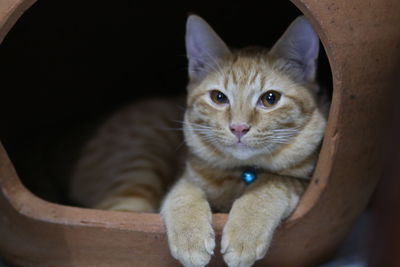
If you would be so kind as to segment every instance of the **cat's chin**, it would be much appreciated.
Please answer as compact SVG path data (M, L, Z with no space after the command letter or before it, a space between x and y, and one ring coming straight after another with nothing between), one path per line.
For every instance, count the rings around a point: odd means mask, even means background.
M226 149L227 154L229 154L234 158L238 159L239 160L246 160L250 159L255 156L259 154L259 151L246 145L242 143L238 143L238 144L226 148Z

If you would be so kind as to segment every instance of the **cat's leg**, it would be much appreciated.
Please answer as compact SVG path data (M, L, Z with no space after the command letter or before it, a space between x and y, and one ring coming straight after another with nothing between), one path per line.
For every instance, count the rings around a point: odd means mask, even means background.
M236 266L251 266L255 261L264 257L268 249L273 236L274 231L283 219L287 218L297 205L300 197L305 188L306 183L297 179L277 176L272 176L268 177L261 177L248 187L243 195L235 201L229 214L228 220L224 228L221 245L221 253L223 254L225 262L231 267Z
M77 170L74 183L74 187L75 199L85 206L93 208L109 210L125 211L148 212L158 212L160 203L166 188L173 176L173 168L177 165L172 163L168 158L173 158L168 154L172 153L156 144L147 146L144 142L141 146L138 145L127 148L125 152L114 151L106 156L104 161L98 163L98 167L94 168L81 164Z
M118 181L111 185L106 194L93 208L101 209L123 211L148 212L157 212L159 208L159 204L163 194L163 189L160 182L161 178L151 169L145 170L130 170L132 178Z
M178 259L184 266L204 266L209 262L215 246L214 232L211 224L212 218L211 210L204 193L202 189L183 178L175 185L166 197L162 207L161 213L166 227L170 250L174 258Z

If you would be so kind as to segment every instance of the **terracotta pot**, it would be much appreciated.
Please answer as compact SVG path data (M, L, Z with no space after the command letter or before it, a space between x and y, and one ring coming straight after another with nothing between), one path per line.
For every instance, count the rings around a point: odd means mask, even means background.
M328 258L346 234L353 222L366 206L382 171L382 142L385 138L384 128L389 111L391 95L390 76L395 64L395 56L400 45L400 0L361 1L329 0L324 1L310 0L293 0L294 4L308 17L319 34L329 59L333 76L333 97L328 126L316 171L309 187L293 215L279 228L268 256L257 264L261 266L303 266L314 265ZM156 214L140 214L105 211L69 207L47 202L31 194L21 183L4 149L0 146L0 253L6 260L18 265L33 266L177 266L177 262L171 258L160 216ZM0 42L19 17L36 0L1 0L0 5ZM220 233L227 218L226 214L215 214L213 218L216 231ZM224 266L220 255L215 256L211 266Z

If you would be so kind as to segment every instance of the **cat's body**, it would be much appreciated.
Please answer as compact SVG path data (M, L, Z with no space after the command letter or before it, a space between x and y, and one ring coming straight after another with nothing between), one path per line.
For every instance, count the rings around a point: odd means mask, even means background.
M214 232L211 226L211 211L229 212L229 217L223 232L221 248L226 263L230 266L248 266L264 256L270 244L274 230L295 208L314 169L326 123L326 108L317 97L318 86L315 82L316 60L318 53L318 38L304 17L298 18L270 51L258 48L253 48L231 51L203 20L196 16L190 16L187 26L186 44L188 53L190 80L185 112L181 111L174 100L151 101L123 111L116 115L99 131L99 135L89 145L76 169L72 190L75 199L88 206L117 210L136 211L156 211L165 190L176 174L180 172L180 178L169 192L162 204L161 213L166 225L171 254L186 266L203 266L208 263L215 247ZM179 135L171 128L179 128L175 121L182 121L187 150L181 172L178 149L182 145ZM241 176L248 167L254 167L257 180L248 185L242 181ZM92 164L105 166L94 172Z
M176 130L181 126L183 115L184 97L164 99L148 99L127 107L112 115L98 130L98 134L93 137L84 149L81 157L74 171L70 190L72 199L79 204L88 207L126 211L134 211L157 212L161 201L165 193L184 165L185 148L181 131Z

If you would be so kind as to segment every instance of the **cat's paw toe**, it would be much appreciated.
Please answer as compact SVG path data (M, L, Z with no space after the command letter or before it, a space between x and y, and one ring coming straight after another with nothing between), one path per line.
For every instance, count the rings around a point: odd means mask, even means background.
M221 245L221 252L223 255L224 260L229 267L244 267L253 265L255 261L261 259L265 256L268 246L268 241L263 238L256 237L252 238L250 234L248 236L236 233L236 235L225 233L222 238Z
M170 235L169 240L169 244L172 256L181 262L186 267L190 266L197 267L204 266L209 263L211 257L214 253L215 243L214 232L210 224L206 229L201 230L194 227L187 230L183 230L175 232L175 234Z
M177 250L176 253L173 253L173 256L183 264L184 266L189 267L202 267L206 265L207 265L211 258L211 256L208 252L199 250L194 248L190 250Z
M223 255L224 260L229 267L245 267L253 265L255 261L259 260L259 259L263 258L264 254L258 254L257 252L257 248L242 243L243 244L237 244L233 246L228 246Z
M255 255L251 255L238 251L231 250L233 251L228 251L228 252L224 254L224 260L229 267L244 267L251 266L256 260L257 259L253 256Z

